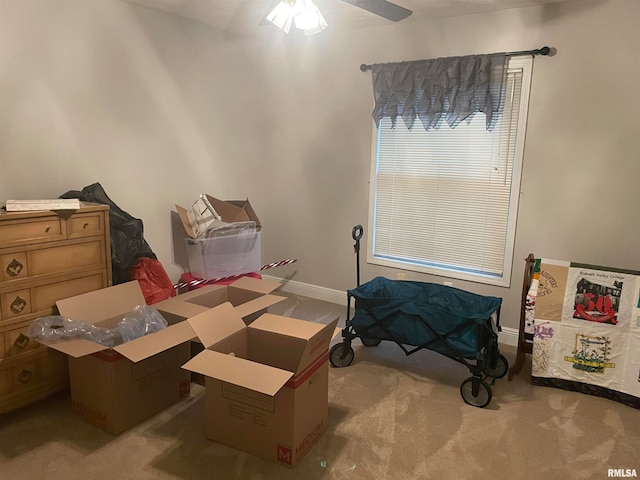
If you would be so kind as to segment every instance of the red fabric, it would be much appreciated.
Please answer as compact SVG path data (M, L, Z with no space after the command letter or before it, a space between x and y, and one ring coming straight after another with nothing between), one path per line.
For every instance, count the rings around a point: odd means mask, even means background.
M187 284L187 289L192 290L196 288L200 288L206 285L210 285L214 284L221 285L228 285L239 279L239 278L247 276L253 278L262 279L261 275L257 273L249 273L216 281L215 280L203 281L196 285L192 285L191 283L202 279L194 276L189 272L181 274L181 282Z
M603 313L607 313L611 310L612 306L612 302L610 297L606 296L600 296L597 301L596 306L596 307L598 311Z
M146 257L140 257L130 270L131 280L138 280L140 286L148 306L176 295L176 291L162 264L158 260Z

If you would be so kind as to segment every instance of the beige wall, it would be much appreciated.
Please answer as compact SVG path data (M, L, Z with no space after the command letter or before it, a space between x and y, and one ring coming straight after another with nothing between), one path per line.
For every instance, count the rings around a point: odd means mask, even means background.
M144 221L145 236L174 281L185 268L182 234L173 217L174 204L188 205L203 191L228 200L249 197L263 223L263 263L296 257L298 263L268 273L339 291L355 286L355 265L350 228L359 223L367 227L372 103L369 74L359 72L359 64L538 48L547 45L557 48L556 56L535 58L512 283L510 289L454 281L454 286L504 298L503 326L517 328L523 261L527 254L640 270L637 248L640 164L639 99L640 3L636 0L582 1L420 23L409 22L373 30L342 34L328 30L312 38L292 38L270 30L253 42L235 42L205 26L114 0L0 0L0 198L49 198L99 181L119 207ZM377 275L395 276L394 270L362 264L362 281ZM409 273L406 278L442 282L443 278Z

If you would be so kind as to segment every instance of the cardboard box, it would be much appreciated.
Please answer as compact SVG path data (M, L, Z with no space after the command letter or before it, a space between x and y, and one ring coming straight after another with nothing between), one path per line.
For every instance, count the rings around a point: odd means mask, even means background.
M261 315L267 312L269 307L287 298L270 293L282 285L278 282L248 277L243 277L227 285L210 285L178 295L154 304L155 308L160 311L169 324L175 324L197 315L223 303L230 302L247 325ZM191 343L191 355L194 356L205 348L197 337ZM194 373L191 378L192 382L205 385L204 376Z
M330 342L336 331L337 319L327 325L265 313L247 326L238 311L229 303L225 303L187 320L206 348L184 365L185 369L206 376L205 405L205 430L207 438L276 462L292 467L308 452L327 428L328 408L328 351Z
M190 358L190 342L196 335L187 322L181 322L145 336L111 348L89 340L75 339L53 342L41 341L44 345L68 355L72 407L76 413L109 433L117 435L189 395L190 389L190 374L180 367ZM139 305L145 305L145 298L136 280L69 298L56 302L60 314L73 320L81 320L101 327L114 328L122 316Z
M199 238L205 236L207 231L212 227L223 223L246 222L248 221L255 222L256 231L261 231L261 224L259 219L248 199L246 200L240 200L224 201L207 194L202 194L189 209L176 205L177 212L185 230L191 238Z
M286 297L270 294L282 285L279 282L249 277L242 277L227 285L207 285L201 288L186 292L154 304L153 307L160 311L169 324L176 324L226 302L230 302L236 309L247 325L267 311L268 307L286 299Z

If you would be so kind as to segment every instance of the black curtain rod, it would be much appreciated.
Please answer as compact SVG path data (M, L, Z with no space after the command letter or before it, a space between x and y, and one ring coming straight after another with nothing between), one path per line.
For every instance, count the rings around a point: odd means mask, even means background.
M505 53L505 56L534 55L541 55L546 56L551 53L551 47L545 46L539 49L508 52ZM365 72L371 70L372 65L362 64L360 66L360 71Z

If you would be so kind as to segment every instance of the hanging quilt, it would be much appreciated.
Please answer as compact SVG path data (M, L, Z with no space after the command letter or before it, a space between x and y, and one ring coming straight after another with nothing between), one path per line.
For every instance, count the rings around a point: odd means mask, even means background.
M526 330L533 337L532 360L532 384L551 386L610 398L640 409L640 272L545 259L535 261L534 275L525 310L527 315Z

